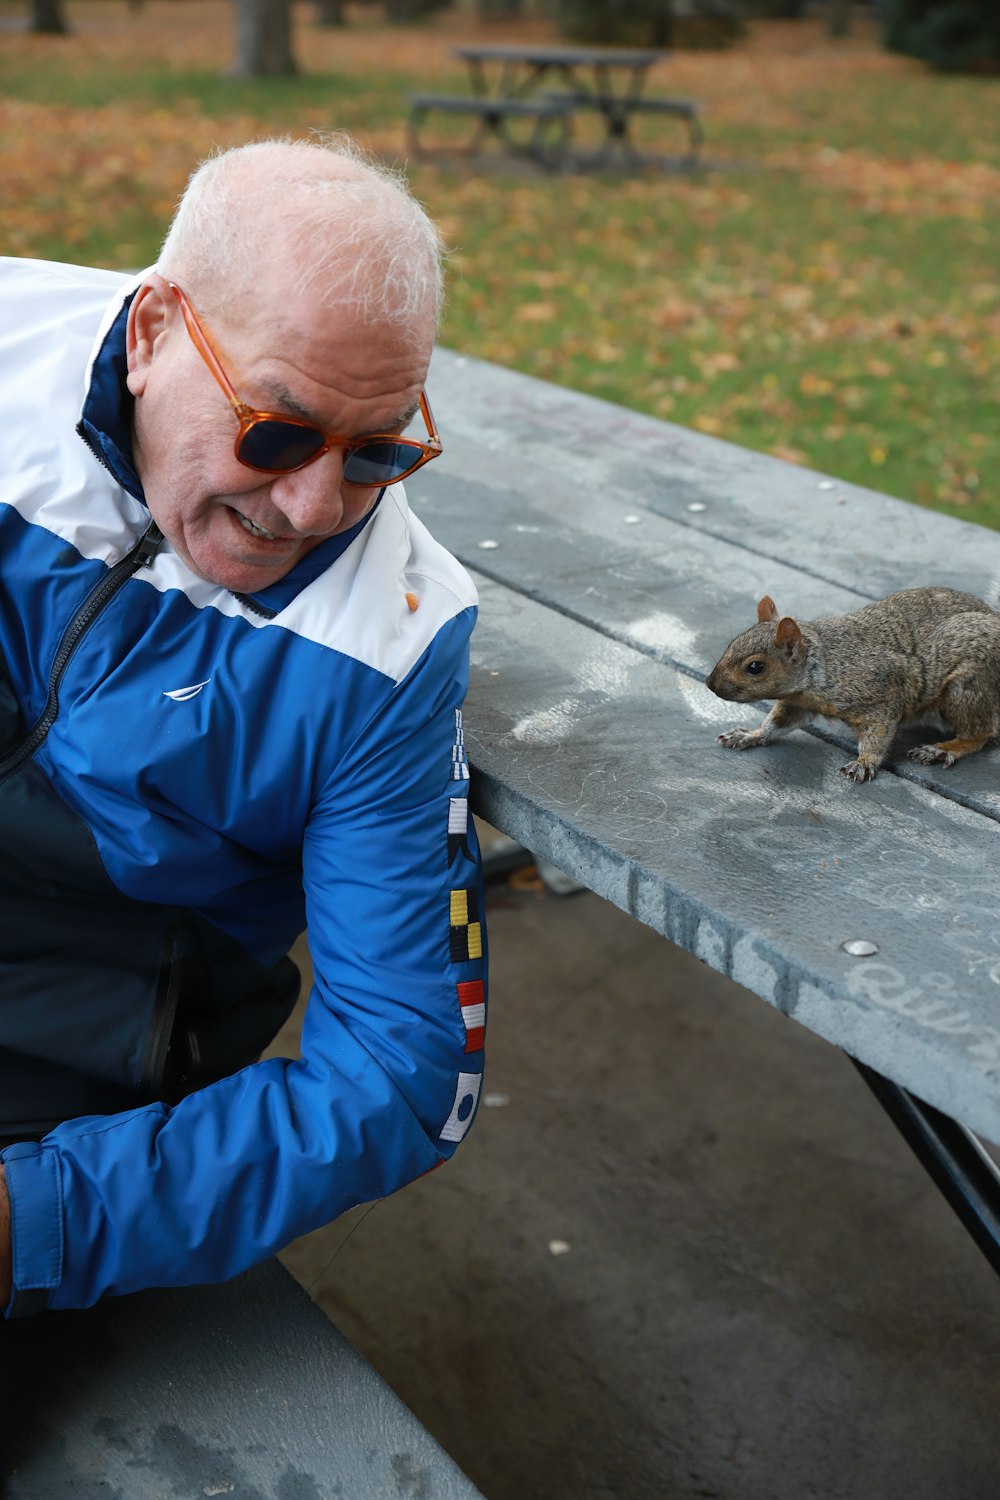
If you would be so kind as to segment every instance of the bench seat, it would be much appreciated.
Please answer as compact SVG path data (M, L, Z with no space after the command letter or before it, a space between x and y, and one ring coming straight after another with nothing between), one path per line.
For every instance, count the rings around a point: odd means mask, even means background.
M588 110L600 113L612 121L611 135L622 140L628 150L636 149L627 141L629 121L635 116L642 114L672 116L683 120L688 126L689 149L685 161L689 166L696 161L704 140L704 130L700 119L698 102L694 100L663 97L612 98L584 89L570 91L548 91L545 97L555 102L562 101L575 110Z
M483 1500L479 1492L278 1262L272 1260L225 1285L146 1292L106 1301L85 1312L49 1313L0 1326L0 1493L8 1500L79 1500L86 1495L158 1500L165 1496L341 1497L364 1500L425 1496L438 1500Z
M477 147L491 134L501 141L506 150L525 152L545 166L555 165L559 154L568 140L572 110L568 100L539 96L525 99L487 96L412 93L407 96L409 106L408 133L410 146L416 154L425 155L431 150L421 136L421 129L432 110L452 115L470 116L478 122L478 127L471 138L460 147L468 152ZM533 121L534 125L526 141L519 142L511 138L505 127L509 121Z

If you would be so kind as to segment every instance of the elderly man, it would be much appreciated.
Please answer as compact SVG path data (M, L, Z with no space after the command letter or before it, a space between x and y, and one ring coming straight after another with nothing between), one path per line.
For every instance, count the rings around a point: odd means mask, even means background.
M26 261L0 262L0 653L0 1303L8 1315L91 1304L108 1293L225 1279L355 1204L385 1195L447 1159L466 1133L479 1100L485 1013L481 883L460 721L476 595L467 576L408 510L400 481L441 451L424 386L441 299L438 234L399 181L362 160L350 143L263 142L210 159L192 178L155 268L139 277ZM307 923L315 977L304 1020L301 1059L257 1059L293 1006L299 978L286 952Z

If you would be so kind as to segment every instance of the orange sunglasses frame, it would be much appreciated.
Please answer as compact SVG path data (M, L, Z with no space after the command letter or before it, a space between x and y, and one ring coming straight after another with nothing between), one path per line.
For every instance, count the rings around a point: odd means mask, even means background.
M234 457L244 466L258 472L277 474L293 473L310 465L333 447L345 449L345 465L350 454L372 443L402 443L420 450L421 457L387 484L397 483L442 453L443 447L424 389L420 393L419 408L427 428L429 441L425 443L394 433L371 433L355 439L329 434L315 424L290 415L257 410L241 400L228 376L208 335L186 295L176 283L168 281L168 285L178 301L187 331L194 345L225 395L240 423L234 445ZM291 468L272 469L249 463L239 455L239 447L246 434L259 422L274 421L320 434L323 440L322 446L301 463Z

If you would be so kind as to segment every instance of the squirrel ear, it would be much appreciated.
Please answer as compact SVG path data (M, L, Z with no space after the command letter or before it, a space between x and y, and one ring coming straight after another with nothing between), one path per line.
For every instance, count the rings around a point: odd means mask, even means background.
M757 608L757 614L758 622L765 623L777 618L778 612L775 603L771 597L765 595L759 602Z
M779 620L775 632L775 644L784 651L790 658L794 658L798 653L802 638L800 629L796 621L790 617L784 617Z

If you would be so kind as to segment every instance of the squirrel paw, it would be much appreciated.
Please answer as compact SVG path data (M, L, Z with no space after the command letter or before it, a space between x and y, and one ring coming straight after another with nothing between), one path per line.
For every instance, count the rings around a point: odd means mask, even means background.
M759 746L768 742L756 731L748 730L740 726L717 736L717 742L728 748L745 750Z
M877 767L868 762L856 759L839 769L841 773L857 783L864 783L875 779Z
M957 758L955 754L934 744L926 744L915 747L908 752L908 758L924 765L939 765L943 768L947 768L953 765Z

